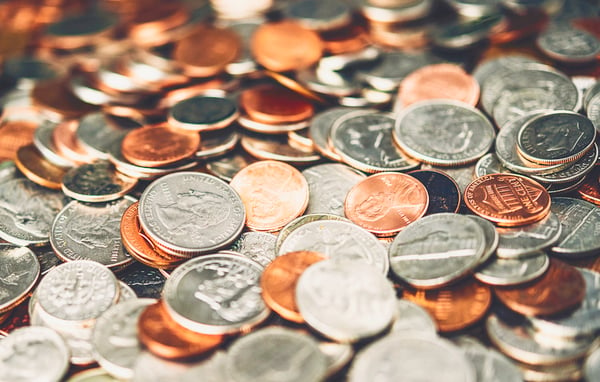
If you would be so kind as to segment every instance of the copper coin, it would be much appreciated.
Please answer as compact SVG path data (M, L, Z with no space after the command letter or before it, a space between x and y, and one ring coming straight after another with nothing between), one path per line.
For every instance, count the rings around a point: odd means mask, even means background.
M391 236L401 231L404 227L422 217L428 209L429 197L426 189L422 183L412 176L401 173L393 173L389 172L372 175L359 182L348 192L344 204L345 215L353 222L378 236Z
M141 6L137 8L135 13L130 21L129 30L130 37L144 44L144 40L151 39L156 35L183 24L188 20L189 16L185 8L181 2L176 1L172 2L153 2L148 6Z
M191 157L195 154L198 149L200 142L200 137L197 133L174 129L166 125L163 124L159 125L149 125L133 130L126 135L122 142L122 153L124 158L135 165L154 168L169 165Z
M284 87L271 85L264 85L251 88L242 92L239 99L241 107L245 110L248 116L253 120L269 124L279 124L299 122L308 119L313 115L314 111L313 105L307 100L296 93Z
M246 224L249 229L260 231L277 231L304 212L308 204L308 183L300 171L288 164L278 161L266 160L252 163L237 173L233 178L230 184L239 194L246 209Z
M489 174L476 179L467 186L464 193L464 200L466 205L472 212L501 226L521 226L541 220L549 213L551 201L550 196L545 188L535 181L523 176L512 174Z
M32 121L24 120L6 120L0 124L0 135L2 138L0 141L0 161L9 160L14 160L17 150L21 147L29 144L33 142L34 133L38 125Z
M485 315L492 302L492 294L490 288L484 284L480 283L474 279L470 278L452 286L433 290L421 290L405 289L403 293L403 298L416 303L424 308L432 315L436 322L438 327L441 332L449 332L463 329L481 320Z
M305 322L296 304L295 294L296 286L298 280L303 271L311 265L325 259L324 255L318 252L308 251L296 251L284 254L275 258L272 262L268 264L262 274L260 282L261 286L263 299L267 305L285 319L299 323Z
M44 158L38 150L33 144L29 144L18 149L15 160L15 164L20 171L29 179L35 183L44 187L57 190L61 189L62 179L66 172L66 170L53 164Z
M561 261L551 258L549 267L545 274L535 281L527 284L513 287L496 287L494 291L499 300L512 310L527 316L548 316L563 313L576 307L584 300L586 287L585 281L581 273L576 268Z
M173 58L182 65L185 73L190 76L197 77L210 77L222 72L227 65L235 60L239 54L241 45L239 37L233 30L208 26L203 26L195 31L178 42L175 47L173 54Z
M325 104L328 102L315 93L301 84L296 80L282 74L268 70L265 70L263 73L276 81L281 85L297 93L313 100L321 104Z
M585 180L577 189L577 193L581 198L597 205L600 205L600 167L596 167L591 173L586 176Z
M402 80L398 93L398 99L402 106L405 107L417 102L432 99L450 99L460 101L475 107L478 101L480 90L479 85L475 78L466 72L458 65L447 63L439 63L426 66L414 71Z
M58 155L66 159L79 165L92 162L97 158L89 153L79 142L76 133L78 126L78 120L70 120L57 124L52 133L52 139Z
M316 64L322 56L323 46L321 40L316 32L303 28L299 23L289 20L283 21L263 24L256 29L251 40L251 51L257 62L269 70L278 71L286 71L304 69Z
M320 36L326 51L333 55L355 52L365 48L369 45L369 40L364 28L359 25L350 25L342 28L320 32Z
M176 323L169 315L164 306L163 302L159 301L158 303L148 306L141 314L138 321L138 335L140 340L148 349L152 353L163 358L170 359L183 359L198 356L218 346L223 341L223 336L219 335L210 335L198 333L185 328Z
M37 82L31 92L31 97L34 105L55 119L67 119L78 118L86 114L97 110L96 106L83 102L72 93L69 87L64 79L59 78L45 81Z

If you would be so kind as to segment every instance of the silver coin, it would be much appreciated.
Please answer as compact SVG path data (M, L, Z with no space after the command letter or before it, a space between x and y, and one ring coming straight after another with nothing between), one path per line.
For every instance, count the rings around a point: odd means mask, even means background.
M552 24L538 35L536 41L537 45L544 54L551 58L567 63L581 63L594 62L600 52L600 41L592 34L578 28L572 27L569 23Z
M584 369L585 380L589 382L596 382L600 381L600 348L596 348L585 360Z
M340 261L324 260L310 266L303 272L298 280L295 293L296 303L301 314L309 326L325 336L339 342L354 342L360 339L373 336L385 330L391 323L396 311L396 298L394 289L391 283L377 268L354 261Z
M568 195L568 193L578 188L587 178L583 177L579 179L571 182L562 183L558 183L542 184L546 189L548 193L552 196Z
M87 151L95 156L99 159L109 159L109 149L116 141L120 141L127 133L129 129L124 128L109 120L107 116L100 112L88 114L81 118L77 127L76 134L78 141Z
M276 244L277 236L273 234L264 232L244 232L232 245L230 249L237 252L264 266L266 266L277 257L276 248L275 250Z
M553 253L560 255L571 257L577 257L595 253L600 249L600 244L596 238L596 233L600 228L600 209L593 204L583 200L566 197L553 197L551 201L551 210L559 218L561 226L561 233L557 243L551 249Z
M360 50L323 57L319 60L319 64L316 70L323 69L330 71L341 71L355 67L361 64L363 65L369 62L372 62L378 59L382 53L380 49L373 46L368 46ZM352 78L358 80L353 72L352 74Z
M294 2L288 5L285 13L291 18L295 20L306 28L316 30L328 30L342 27L348 24L351 20L351 10L349 6L346 2L335 0L320 1L318 0L303 0Z
M197 131L213 130L225 127L232 123L238 116L238 110L234 101L226 97L197 96L180 101L169 109L168 123L175 127L186 130Z
M154 268L149 267L137 262L128 267L126 272L121 272L118 276L120 280L124 282L133 289L136 295L142 298L160 298L165 280L165 276L161 274L159 270Z
M228 64L225 69L227 73L231 74L233 76L240 76L252 73L257 70L257 65L253 57L251 50L251 40L255 31L261 24L261 20L258 19L254 20L235 20L226 24L227 28L235 32L241 40L242 44L241 50L236 59Z
M76 163L58 154L52 136L54 130L57 124L47 120L39 124L34 133L33 142L35 146L45 159L46 159L51 163L57 166L66 168L75 166Z
M596 135L595 127L589 119L575 112L561 111L553 111L534 117L526 122L521 128L517 136L517 146L519 153L532 162L539 163L555 164L574 161L580 158L592 148Z
M314 69L305 69L299 72L297 76L298 81L300 82L309 89L315 92L336 97L344 97L353 95L359 93L362 85L359 81L352 77L346 76L331 69L325 68L320 65L320 66Z
M49 246L45 247L35 247L31 249L35 254L37 258L40 265L40 275L43 276L56 266L62 262L56 255L53 249Z
M559 109L561 108L561 101L557 97L549 96L547 89L532 87L534 88L519 88L505 94L497 100L492 111L492 117L498 127L501 128L515 119L531 112Z
M365 262L380 270L381 274L387 274L389 267L389 261L386 249L373 234L350 222L331 220L320 220L307 223L290 232L279 247L278 255L290 252L303 250L319 252L331 259L342 261L354 261Z
M0 184L0 238L14 244L24 246L32 244L43 244L48 242L52 222L57 214L63 207L65 203L65 198L61 192L52 191L37 185L27 179L15 179Z
M183 373L177 381L180 382L195 382L199 381L206 382L219 382L226 381L230 378L227 371L227 364L228 354L222 350L217 350L207 359L202 361L198 364L191 367Z
M239 236L244 226L246 215L243 203L237 192L226 183L216 177L202 173L194 172L179 172L164 176L153 182L144 190L139 200L140 223L145 233L172 253L191 254L205 253L228 246Z
M459 14L468 18L477 18L482 17L489 14L495 13L498 9L500 2L499 0L450 0L446 2Z
M496 251L498 257L508 259L526 257L530 254L550 247L558 241L562 231L561 224L557 215L551 212L547 216L537 222L523 226L517 227L497 227L496 229L500 238L498 247Z
M478 177L496 173L502 173L509 174L513 172L505 167L500 161L495 153L488 153L482 157L478 160L475 166L475 176Z
M417 20L423 18L428 15L433 5L433 1L427 0L420 0L405 2L385 2L381 3L364 0L359 0L357 6L360 6L360 11L372 24L383 23L399 23Z
M57 255L64 261L83 260L92 260L111 268L120 267L133 262L133 258L128 254L122 244L120 230L120 223L123 214L128 207L136 201L132 197L126 197L112 202L99 204L87 204L77 201L73 201L68 204L57 215L52 226L50 242Z
M307 214L299 217L293 220L282 228L277 235L275 250L278 255L282 255L284 253L280 252L282 244L291 232L304 225L311 222L329 220L350 222L350 220L344 217L338 215L328 214Z
M493 314L488 317L486 323L486 327L488 335L493 344L499 348L506 355L521 362L533 365L550 365L574 360L583 357L589 349L590 344L590 340L580 341L563 341L562 346L554 346L537 342L530 332L528 326L518 325L512 325L502 321L497 315Z
M483 253L480 259L479 264L483 264L495 253L497 248L499 244L499 235L495 226L490 221L475 215L465 215L469 218L476 222L482 229L484 234L485 242L485 248Z
M349 190L360 181L367 177L366 175L352 168L342 164L321 164L304 169L302 173L307 180L309 188L309 200L306 214L324 213L344 216L344 201Z
M87 260L78 260L58 265L42 279L36 290L36 294L39 306L51 317L62 321L83 321L97 318L117 301L119 296L119 285L113 273L106 267L96 262Z
M67 371L69 364L69 351L62 337L51 329L37 326L29 326L16 329L0 342L0 377L0 381L4 382L25 381L60 381Z
M589 105L592 99L598 94L600 94L600 81L594 79L594 84L592 85L584 92L583 97L582 103L583 109L587 112Z
M594 125L597 131L600 131L600 91L596 96L592 97L587 105L586 111L587 115L590 120Z
M421 306L411 301L400 299L396 301L397 311L389 333L401 332L412 333L429 334L433 336L437 336L437 324L431 315Z
M74 199L84 202L106 202L118 199L133 189L137 183L137 179L126 176L116 171L114 166L110 162L104 161L100 161L89 164L83 164L68 171L63 177L61 187L64 194Z
M353 167L366 172L401 171L412 169L418 167L418 162L408 158L396 148L391 138L394 125L394 119L391 115L370 110L357 110L341 117L336 120L330 132L330 139L335 151L339 154L343 161Z
M321 161L322 157L310 147L304 147L290 142L287 134L259 134L246 132L242 135L240 143L243 149L248 153L257 158L275 160L295 164L311 164Z
M442 172L448 175L455 180L459 187L461 191L461 195L463 195L466 188L475 178L475 165L473 164L469 165L448 167L436 166L429 164L425 163L421 165L421 169L430 169Z
M351 344L332 342L320 342L318 346L325 357L326 361L327 369L326 375L329 377L334 375L347 365L352 359L354 355L354 351Z
M113 376L117 378L126 379L131 379L133 376L133 367L137 358L143 349L138 339L138 319L142 312L150 305L156 303L156 299L134 299L113 306L102 314L96 321L91 339L94 347L95 358L99 364Z
M132 382L155 382L178 381L188 372L194 367L198 366L199 362L194 363L188 362L179 362L171 361L158 357L147 351L143 351L136 360L133 369L134 373Z
M118 281L119 285L119 296L118 303L122 303L130 300L138 298L137 293L133 290L134 289L124 282L120 280Z
M504 382L519 382L523 380L520 370L508 359L502 354L495 350L487 348L479 343L475 344L472 342L464 341L458 344L462 350L475 368L477 376L477 381Z
M442 213L424 217L410 224L395 237L389 249L390 263L394 275L413 286L420 288L432 288L444 286L464 276L476 267L484 253L486 244L484 232L480 225L466 216L450 213Z
M482 89L484 84L489 79L493 77L501 76L506 73L513 70L518 70L519 66L528 63L537 63L538 61L532 57L514 54L507 55L504 55L478 63L472 73L473 76L477 81ZM491 109L483 109L490 114Z
M527 257L521 258L505 259L507 258L494 257L480 267L474 275L479 281L496 286L505 286L521 284L535 279L541 276L548 268L550 263L547 255L543 252L537 252L535 253L530 253Z
M321 154L327 158L337 161L342 161L339 155L333 151L328 142L331 128L337 119L353 111L351 108L339 107L335 107L316 113L310 121L309 132L310 136L314 143L315 149Z
M402 333L387 336L367 346L357 354L350 370L348 381L353 382L362 382L370 380L375 376L382 382L403 381L434 381L457 382L476 382L476 373L474 368L462 351L446 339L425 335Z
M210 160L205 164L210 173L225 181L230 182L235 175L243 168L247 167L253 160L247 156L235 152L217 159Z
M103 369L99 367L95 368L87 369L84 371L78 372L67 380L67 382L119 382L119 380L113 377L109 374Z
M429 36L434 46L444 49L453 50L462 50L473 47L489 37L494 27L506 22L506 20L498 10L482 17L460 20L449 23L445 23L432 29Z
M317 341L305 334L281 327L268 327L253 332L236 340L229 348L226 363L226 369L232 381L241 382L259 381L270 382L315 382L323 380L326 372L326 360L318 345Z
M422 161L436 165L447 166L462 165L475 162L489 150L495 140L495 129L486 117L476 109L464 103L448 100L430 100L414 104L405 109L398 115L393 133L394 139L398 146L412 156Z
M295 131L303 129L308 127L310 123L309 119L297 122L277 124L266 123L251 119L251 118L244 114L242 114L236 119L239 125L248 130L254 132L264 134L279 134L285 132Z
M4 183L10 180L16 179L22 177L18 171L13 161L2 161L4 162L0 162L0 183Z
M258 263L241 256L226 254L215 254L194 258L184 263L177 268L166 281L163 291L163 298L168 311L179 324L192 330L208 334L222 334L239 332L250 328L258 324L268 317L269 311L262 298L259 281L263 268Z
M23 300L32 289L36 283L40 274L40 265L35 254L29 249L25 247L20 247L9 244L0 243L0 282L2 286L0 290L0 313L4 313L12 309Z
M195 155L196 158L201 159L205 159L223 155L234 149L242 136L232 127L225 128L213 131L204 131L199 133L201 138L200 145L198 150Z
M529 319L535 329L552 336L556 336L564 338L578 338L597 335L600 330L600 274L596 272L585 269L578 268L584 278L586 286L586 291L584 299L581 304L573 311L560 317L552 318L546 318L530 317Z
M539 182L549 184L574 182L584 177L593 170L598 160L598 154L599 154L597 145L594 143L592 147L583 157L571 164L566 168L560 171L544 175L537 175L533 174L529 176Z

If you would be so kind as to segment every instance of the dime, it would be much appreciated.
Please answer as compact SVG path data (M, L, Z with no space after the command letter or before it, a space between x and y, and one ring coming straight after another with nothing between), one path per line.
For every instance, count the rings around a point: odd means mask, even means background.
M33 144L31 144L20 147L17 151L15 159L15 163L18 169L29 179L33 182L49 189L60 189L63 178L65 174L65 169L57 166L45 159Z
M523 176L507 174L490 174L476 179L465 189L465 205L477 215L492 221L500 226L519 226L529 224L543 219L550 212L550 198L547 191L538 183Z
M226 183L211 175L193 172L178 172L161 177L150 184L141 195L139 203L139 219L144 232L166 252L172 254L191 255L209 252L230 245L239 235L244 225L246 214L241 198L235 190Z
M292 232L297 229L308 223L316 221L324 221L329 220L350 222L347 218L337 215L329 214L305 214L293 220L281 229L277 236L275 246L275 250L279 255L284 254L279 252L281 249L281 245Z
M195 155L196 158L201 159L206 159L223 155L233 150L240 140L241 136L234 127L228 127L213 131L206 131L200 132L200 145Z
M0 279L3 285L2 292L0 295L0 314L9 312L24 300L35 285L40 275L40 264L33 252L27 248L3 243L0 246Z
M307 99L284 87L271 85L262 85L253 87L242 92L239 97L240 105L247 114L250 119L260 122L270 124L285 124L301 122L311 117L314 113L314 109L312 105Z
M548 248L553 245L558 241L562 231L561 224L558 217L555 213L550 212L545 218L537 222L518 227L497 227L496 229L499 235L499 243L496 251L498 258L522 258L526 257L530 254Z
M256 160L246 154L235 151L221 158L210 160L206 163L207 170L212 174L225 181L230 182L233 177L242 169Z
M354 261L340 261L324 260L310 266L301 274L296 287L296 303L302 316L309 326L327 337L340 342L354 342L360 339L373 336L381 332L390 325L396 310L396 299L394 290L391 283L376 268Z
M527 257L513 258L502 258L495 256L481 266L475 274L475 277L480 281L490 285L505 286L522 284L540 277L548 268L550 263L549 258L544 252L535 252L527 254Z
M475 179L475 166L474 164L459 166L448 167L436 166L430 164L424 163L421 165L421 169L432 170L441 172L451 177L458 185L462 195L464 195L464 191L469 184Z
M585 296L585 282L583 277L579 271L574 267L555 259L551 259L548 270L543 275L535 281L526 285L520 285L516 287L495 288L495 294L499 300L512 310L528 316L545 316L562 313L574 308L580 304Z
M45 189L26 179L21 178L3 182L0 186L0 238L17 245L43 244L48 242L52 223L56 214L64 207L65 199L62 193Z
M339 155L333 151L328 142L331 128L337 119L352 111L354 109L342 107L335 107L316 113L311 120L309 128L309 133L314 143L315 149L321 154L327 158L337 161L342 161Z
M461 191L458 185L454 179L448 175L440 171L432 170L415 170L408 173L410 175L420 181L425 187L429 196L429 203L425 215L429 215L444 212L458 212L461 204Z
M493 143L495 136L494 128L487 118L475 108L466 104L450 100L430 100L414 104L401 112L396 120L393 132L394 141L408 154L417 159L424 162L442 166L455 166L475 162L489 150Z
M274 259L265 269L261 277L260 285L261 285L263 299L270 308L286 319L295 322L302 323L304 320L299 311L295 300L296 286L299 278L306 269L311 265L317 262L325 259L325 256L317 252L305 251L295 251L286 253Z
M120 221L124 212L135 200L129 196L115 201L99 204L87 204L77 201L73 201L66 205L55 217L50 235L50 243L57 254L63 261L84 260L92 260L111 268L117 268L130 264L133 260L123 247L120 232Z
M549 57L562 62L579 64L597 61L598 54L600 54L600 42L596 36L581 29L573 27L567 24L556 25L556 23L537 36L536 42L541 51Z
M559 218L561 226L561 233L557 243L551 249L553 253L563 256L574 258L585 256L595 253L600 249L599 244L595 239L596 228L600 222L600 209L593 204L585 201L566 197L553 197L552 202L551 210Z
M492 294L489 287L480 283L473 279L467 279L453 286L434 290L422 290L406 289L403 293L403 298L413 302L425 308L434 319L437 327L442 332L449 332L463 329L477 322L483 318L487 312L492 302Z
M286 12L289 17L297 21L306 28L314 30L329 30L343 27L350 23L351 19L351 10L348 4L341 1L333 0L322 1L314 0L302 0L291 4L287 7Z
M233 101L225 97L197 96L180 101L170 108L168 121L171 126L190 131L204 131L224 128L229 125L237 118L238 114L237 107Z
M437 336L437 332L438 328L436 322L430 313L424 308L415 302L405 299L397 300L397 313L390 330L391 334L398 332L408 333L415 332L432 335L433 337Z
M238 239L233 243L230 249L241 254L262 265L265 267L276 258L276 244L277 236L270 233L262 232L255 232L251 231L242 233Z
M262 299L259 279L263 269L259 264L242 256L227 254L213 254L192 259L179 266L171 275L165 284L163 292L163 298L168 312L179 324L191 330L206 334L218 334L235 333L250 329L266 319L269 312Z
M230 183L232 188L238 192L245 206L247 215L246 224L248 228L259 231L277 231L293 219L301 215L305 210L308 204L308 185L306 180L298 170L291 166L282 162L274 161L260 161L249 165L236 174Z
M104 161L85 164L70 170L65 174L62 180L62 189L65 195L77 200L84 202L105 202L114 200L119 198L126 194L134 188L137 183L137 179L128 177L117 172L111 163Z
M480 260L484 253L486 244L483 230L479 224L465 216L451 213L441 213L424 217L408 226L396 236L389 249L390 264L394 275L411 285L418 288L437 288L448 284L464 276L478 265Z
M368 177L357 183L348 193L344 202L344 213L352 221L359 226L379 236L392 236L404 229L408 225L422 217L426 212L429 201L429 197L427 191L421 182L408 175L400 173L379 173Z

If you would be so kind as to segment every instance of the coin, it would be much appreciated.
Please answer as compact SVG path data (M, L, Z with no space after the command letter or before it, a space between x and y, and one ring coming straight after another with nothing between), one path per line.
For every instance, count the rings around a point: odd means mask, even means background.
M91 153L82 146L77 137L76 132L78 128L78 120L67 120L57 124L52 133L52 140L56 149L58 154L68 160L76 164L90 163L96 159L95 155Z
M27 248L8 244L0 244L0 279L3 280L3 292L0 296L0 314L9 312L24 300L35 285L40 275L40 264L33 252Z
M530 254L550 247L558 241L562 231L561 224L557 215L551 211L545 218L537 222L517 227L496 227L499 237L499 243L496 252L498 257L503 258L517 258L526 257Z
M77 200L85 202L105 202L117 199L126 194L134 188L137 183L137 179L128 177L117 172L112 164L106 161L101 161L90 164L85 164L69 170L62 179L62 189L65 195Z
M278 237L271 233L250 231L242 233L238 239L231 245L231 250L237 252L266 267L270 263L277 257L276 248L276 241Z
M95 111L97 107L82 101L78 98L70 91L67 82L62 78L51 79L36 83L31 92L31 97L34 105L39 108L48 115L51 119L56 120L78 118L88 113Z
M559 218L561 226L561 233L557 243L550 249L553 253L571 258L575 258L589 255L598 251L598 243L593 239L597 224L600 217L600 210L593 204L582 200L566 197L554 197L552 201L551 211Z
M15 164L20 171L29 179L33 182L47 188L56 190L61 188L62 181L66 173L65 169L57 166L45 159L39 151L33 144L31 144L20 147L17 151L15 160Z
M415 302L405 299L399 299L397 302L397 313L390 330L391 334L398 332L414 333L415 332L432 335L433 337L437 336L438 327L436 322L430 313L424 308Z
M196 96L178 102L170 108L168 119L169 125L182 129L192 131L204 131L224 128L232 123L238 116L237 108L234 102L227 98L222 97L200 96Z
M490 285L506 286L523 284L539 277L548 269L550 263L549 258L544 252L536 252L527 254L527 257L513 258L502 258L494 256L479 268L474 276L480 281Z
M579 64L597 61L597 57L600 53L600 42L596 36L582 29L569 25L552 25L537 36L536 42L541 51L550 58L563 62L571 64Z
M279 161L294 164L311 164L319 161L323 158L315 152L312 148L300 147L296 147L290 144L290 140L287 136L267 135L262 135L246 132L242 136L240 142L243 149L252 156L258 159Z
M45 159L51 163L57 166L66 168L75 166L76 163L60 155L52 137L56 124L50 121L45 121L38 126L34 132L33 143L34 145Z
M454 179L448 175L442 172L433 170L414 170L407 173L421 182L425 187L429 196L429 203L425 215L430 215L435 213L448 212L458 212L462 200L461 191L458 185Z
M87 151L94 155L99 159L108 159L109 156L108 151L115 141L120 140L131 128L116 123L112 120L106 114L98 112L89 114L83 117L79 123L76 131L76 135L79 142Z
M600 168L595 168L586 176L585 181L577 189L577 194L583 199L587 201L595 204L600 206Z
M313 115L314 109L311 103L303 97L290 90L280 86L268 85L261 85L246 90L241 93L239 99L240 104L250 118L259 122L270 124L275 124L296 123L308 119Z
M38 124L33 121L25 120L7 120L3 118L2 124L0 122L0 133L3 138L0 144L0 160L14 160L16 156L17 150L21 147L33 143L34 133L38 126Z

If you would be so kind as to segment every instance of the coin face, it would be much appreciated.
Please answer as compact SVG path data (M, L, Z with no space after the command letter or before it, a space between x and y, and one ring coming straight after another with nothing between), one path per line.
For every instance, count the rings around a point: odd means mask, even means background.
M137 183L137 179L126 176L116 171L113 165L105 161L89 164L85 164L70 170L65 175L62 180L62 189L65 195L77 200L84 202L105 202L117 199L126 194L134 188Z
M561 228L561 233L557 243L552 248L552 252L565 256L574 257L585 256L598 250L598 242L594 240L596 228L600 222L600 209L595 205L583 200L567 197L556 197L552 199L551 211L559 217Z
M407 173L421 182L425 187L429 196L429 203L427 208L426 215L430 215L435 213L448 212L458 212L462 199L462 193L456 181L450 176L442 172L433 170L415 170Z
M11 310L23 300L35 284L40 274L40 264L33 252L27 248L15 246L10 244L0 244L0 279L3 280L3 292L0 296L0 313L6 312Z
M243 91L240 95L239 101L241 106L250 118L256 121L271 124L279 124L300 122L309 118L313 115L314 109L312 105L307 99L284 87L271 85L261 85Z
M196 96L180 101L171 108L169 114L169 123L173 126L183 129L193 131L204 131L218 129L225 127L235 120L238 115L237 107L233 101L227 98L222 97Z

